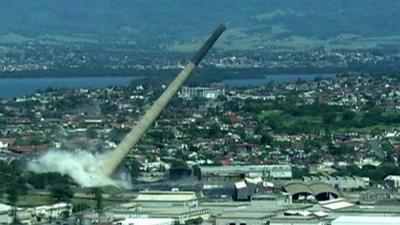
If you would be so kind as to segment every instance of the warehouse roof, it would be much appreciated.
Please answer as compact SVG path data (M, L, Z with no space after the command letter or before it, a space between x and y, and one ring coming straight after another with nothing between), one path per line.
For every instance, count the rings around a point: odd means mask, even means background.
M340 217L333 221L331 225L383 225L387 224L394 225L398 225L400 220L400 217L386 216L388 217L380 216L340 216Z
M338 196L341 194L331 186L329 184L322 182L291 182L289 183L288 183L284 186L285 190L293 195L296 194L303 193L307 193L316 196L322 193L332 193Z
M312 190L304 183L298 182L291 182L293 183L289 183L285 186L285 190L290 193L293 194L300 193L304 193L313 194Z
M140 192L138 196L135 200L136 201L186 201L197 200L197 196L196 196L195 192L183 191L142 191L144 192Z
M228 219L237 218L243 218L260 219L265 219L273 217L275 215L272 213L258 212L240 211L228 211L217 217L222 218L230 218Z
M338 196L339 196L339 193L330 185L326 183L322 182L311 182L313 183L309 183L308 186L311 190L314 195L317 195L323 193L332 193Z
M117 221L123 225L127 224L128 225L162 225L173 224L174 221L172 219L146 218L128 218L126 219L121 221Z

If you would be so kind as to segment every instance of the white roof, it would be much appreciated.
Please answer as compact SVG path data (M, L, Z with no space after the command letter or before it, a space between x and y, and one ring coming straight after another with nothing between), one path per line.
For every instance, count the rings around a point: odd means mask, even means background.
M322 207L333 210L338 209L340 209L350 207L355 205L353 203L347 202L342 199L334 199L336 200L323 201L319 202Z
M172 191L168 192L158 191L160 192L154 191L148 191L144 192L141 192L135 200L136 201L186 201L197 200L197 198L195 192L174 192Z
M247 187L246 183L244 181L241 181L237 182L234 184L236 189L242 189Z
M333 221L331 225L382 225L386 224L393 225L399 225L400 223L400 217L395 217L391 216L386 217L382 216L340 216L340 217Z
M396 180L400 181L400 176L398 175L391 175L387 176L384 180Z
M274 187L274 183L268 182L263 182L263 186L266 187Z
M123 225L171 225L175 222L174 221L173 219L153 218L128 218L126 219L121 221L117 221Z
M12 207L8 205L0 203L0 212L9 211Z
M318 212L314 212L313 214L318 217L324 217L329 215L329 214L323 211L316 211Z

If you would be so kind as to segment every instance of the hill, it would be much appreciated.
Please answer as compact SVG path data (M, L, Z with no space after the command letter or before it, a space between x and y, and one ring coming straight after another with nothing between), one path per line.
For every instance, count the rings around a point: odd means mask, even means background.
M0 10L0 43L28 41L34 39L49 41L72 42L91 42L114 41L134 43L146 47L161 47L176 51L185 51L192 48L201 40L206 37L213 27L222 22L227 23L230 29L220 47L229 50L248 50L263 48L291 49L324 46L329 46L337 48L368 48L384 45L391 45L400 43L400 32L397 28L400 24L400 15L397 11L400 7L400 1L392 0L250 0L243 1L185 0L72 0L65 1L56 0L3 0ZM20 38L13 39L16 35Z

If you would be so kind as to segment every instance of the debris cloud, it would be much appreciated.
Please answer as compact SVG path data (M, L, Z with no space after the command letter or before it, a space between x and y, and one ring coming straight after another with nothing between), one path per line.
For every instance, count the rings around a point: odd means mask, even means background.
M97 169L99 162L102 162L107 155L98 155L83 151L74 151L52 150L37 159L29 162L27 166L27 169L33 172L38 173L57 172L63 175L69 175L75 182L84 187L114 186L125 189L129 189L132 184L128 181L121 178L112 178L101 171Z

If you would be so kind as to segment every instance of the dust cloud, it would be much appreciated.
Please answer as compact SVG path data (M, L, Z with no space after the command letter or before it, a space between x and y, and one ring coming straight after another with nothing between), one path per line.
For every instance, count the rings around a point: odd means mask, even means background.
M112 178L103 173L98 167L106 156L106 155L95 154L84 151L72 151L52 150L34 160L30 161L27 165L27 170L37 173L57 172L63 175L69 175L75 182L84 187L90 187L113 186L124 189L128 189L131 187L131 183L122 177Z

